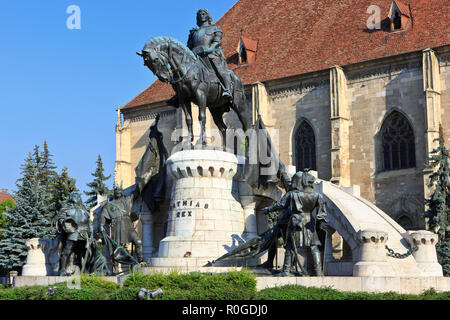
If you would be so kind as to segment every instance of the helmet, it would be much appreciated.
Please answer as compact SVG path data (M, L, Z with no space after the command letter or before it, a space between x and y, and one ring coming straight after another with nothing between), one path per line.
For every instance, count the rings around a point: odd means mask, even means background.
M313 185L316 179L313 175L309 174L307 171L301 172L302 171L298 172L293 176L291 180L291 184L298 188L311 187L313 187Z

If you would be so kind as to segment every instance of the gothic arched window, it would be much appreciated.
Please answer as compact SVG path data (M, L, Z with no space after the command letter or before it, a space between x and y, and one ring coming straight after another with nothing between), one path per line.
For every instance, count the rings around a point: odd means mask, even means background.
M303 121L297 131L295 135L295 141L296 163L297 171L306 169L317 170L316 161L316 155L315 136L312 127L305 121Z
M386 119L383 125L381 134L383 155L383 168L385 171L402 169L414 167L416 166L415 149L414 134L411 126L408 120L399 112L396 111L391 113Z

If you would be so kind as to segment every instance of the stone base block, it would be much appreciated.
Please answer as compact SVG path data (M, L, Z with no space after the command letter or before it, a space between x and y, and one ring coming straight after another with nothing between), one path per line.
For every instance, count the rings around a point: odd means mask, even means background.
M443 276L443 272L442 267L439 263L417 263L417 266L420 270L423 276L432 277L441 277Z
M52 275L54 266L50 264L26 264L22 269L22 275L25 276L43 276Z
M194 272L209 273L216 273L225 272L238 271L242 270L242 267L231 266L229 267L214 267L192 266L153 266L151 267L147 267L143 268L143 272L146 274L154 273L158 273L169 274L173 272L186 273Z
M350 261L348 262L329 262L325 263L324 273L328 276L352 276L353 274L353 269L354 263Z
M369 262L361 261L356 263L353 267L353 276L362 277L388 277L396 274L392 265L392 264L385 262Z

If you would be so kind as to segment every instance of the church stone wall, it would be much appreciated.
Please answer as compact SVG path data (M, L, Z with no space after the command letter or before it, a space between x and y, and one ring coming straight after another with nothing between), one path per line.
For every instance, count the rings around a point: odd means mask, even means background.
M135 111L126 111L124 114L124 124L123 129L129 136L130 154L128 159L129 163L126 170L131 171L127 174L131 177L123 187L128 187L134 183L135 172L134 170L144 154L149 142L149 130L151 126L155 121L156 116L160 114L160 120L157 129L163 133L164 141L165 145L167 146L169 155L173 146L171 139L172 134L177 125L177 113L172 107L166 107L164 108L160 108Z
M410 62L390 64L377 67L373 71L367 70L349 75L348 90L351 105L350 142L351 184L361 185L361 195L378 206L393 217L396 213L390 212L392 208L392 201L413 193L423 199L423 181L422 172L424 168L425 156L424 149L424 105L422 72L420 60ZM416 168L386 172L382 172L381 165L383 160L379 132L386 116L394 110L400 111L409 120L415 134L416 162Z
M296 165L295 143L294 142L296 131L301 122L305 120L313 127L316 139L316 153L318 177L328 181L331 177L331 165L330 150L331 144L330 105L330 99L328 79L323 79L311 84L304 84L301 80L289 87L274 89L269 89L269 93L272 97L270 106L274 129L278 130L279 136L279 151L281 155L281 160L287 165Z

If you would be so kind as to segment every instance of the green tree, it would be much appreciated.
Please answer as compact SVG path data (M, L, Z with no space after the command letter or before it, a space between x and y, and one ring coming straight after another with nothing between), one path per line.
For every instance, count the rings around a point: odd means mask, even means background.
M5 213L8 213L8 211L13 209L15 208L15 204L13 200L9 199L6 200L0 204L0 240L3 239L3 234L7 227L8 221L7 216L6 218Z
M39 179L41 184L50 195L54 191L54 187L55 181L58 176L57 172L55 171L57 168L54 163L52 157L54 156L49 151L48 146L46 140L44 140L43 151L39 154L40 166L40 170Z
M4 238L0 242L0 268L3 272L13 270L20 271L26 259L27 254L26 241L32 238L52 238L56 235L51 223L51 212L46 204L48 200L47 195L44 189L40 184L38 175L39 171L35 156L30 152L22 168L22 178L16 184L18 190L15 196L16 204L16 208L5 214L6 218L9 220L4 234Z
M97 166L95 172L91 174L94 178L94 180L86 185L91 189L84 193L90 197L86 200L86 204L90 209L97 205L97 194L105 196L111 194L111 190L106 186L105 181L110 180L111 175L105 177L104 172L103 163L100 154L96 162Z
M443 267L445 275L450 275L450 237L447 229L449 225L450 197L450 178L449 155L449 150L445 147L445 143L442 126L440 126L438 139L439 143L438 147L431 152L428 168L436 169L430 176L430 182L427 186L434 189L430 199L426 199L426 203L428 207L424 217L427 218L427 228L438 235L439 239L438 243L436 247L439 262Z
M57 175L54 184L54 190L52 194L52 211L55 213L59 212L59 211L68 200L71 192L76 192L80 191L76 187L76 180L68 175L68 170L66 166L62 170L61 174Z

